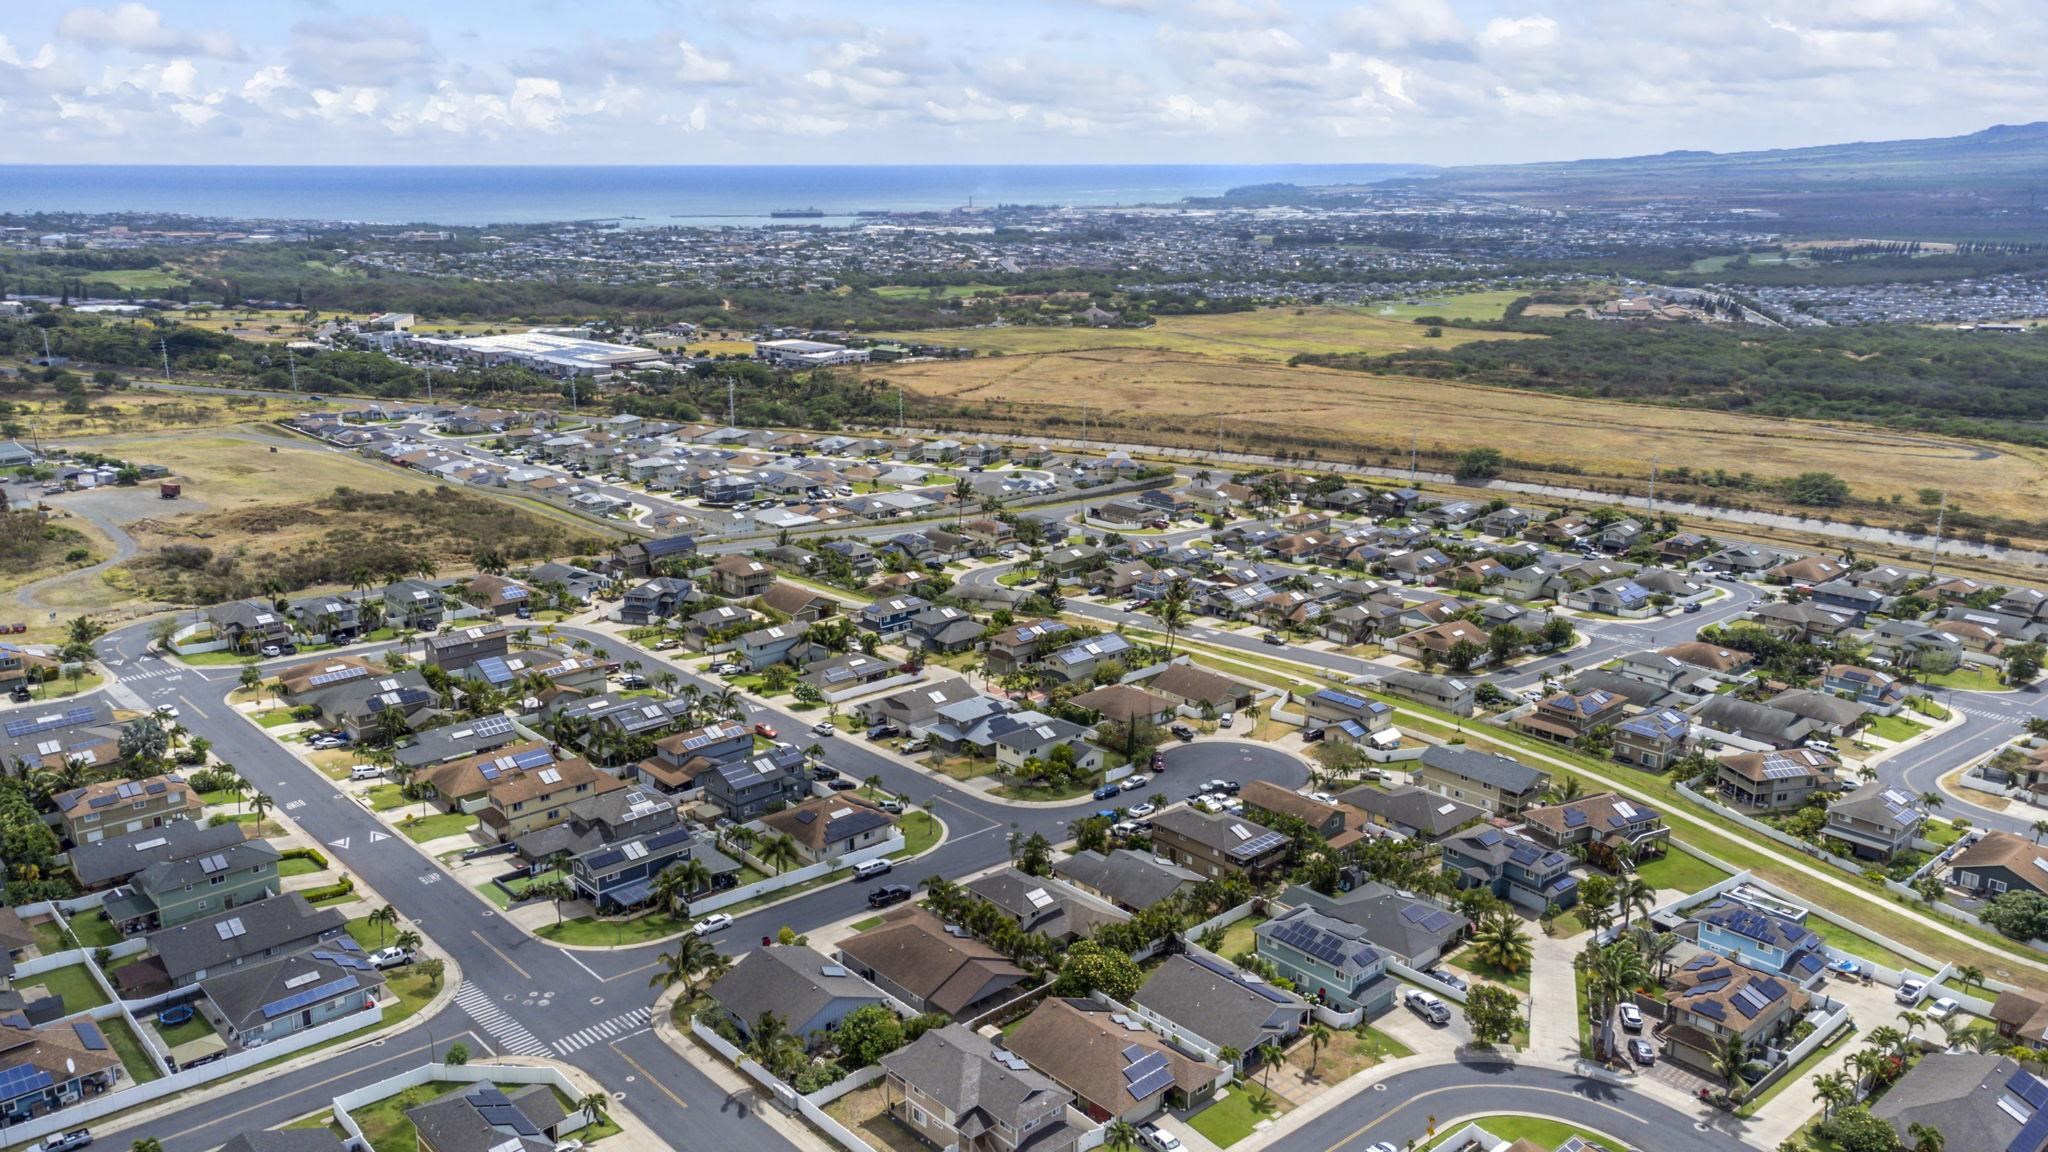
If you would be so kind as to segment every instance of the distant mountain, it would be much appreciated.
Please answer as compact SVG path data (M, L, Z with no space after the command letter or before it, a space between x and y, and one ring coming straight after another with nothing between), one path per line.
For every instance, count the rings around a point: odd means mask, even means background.
M1766 211L1824 232L1856 233L1874 222L1889 222L1891 231L1908 222L1929 239L2048 231L2048 121L2019 125L1999 125L1959 137L1852 143L1737 153L1677 151L1657 155L1511 165L1467 166L1438 170L1417 182L1428 187L1545 205L1638 203L1647 200L1676 200Z

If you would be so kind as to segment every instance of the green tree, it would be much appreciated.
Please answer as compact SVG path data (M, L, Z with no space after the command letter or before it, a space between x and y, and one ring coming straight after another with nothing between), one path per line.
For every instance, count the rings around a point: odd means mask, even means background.
M1465 451L1456 458L1454 469L1455 478L1460 481L1472 481L1489 480L1499 476L1505 463L1504 455L1499 449L1488 447L1477 447Z
M905 1043L902 1020L885 1005L871 1004L856 1009L845 1016L833 1034L842 1056L855 1068L869 1066Z
M450 1066L457 1066L466 1065L470 1056L470 1052L466 1044L458 1042L451 1045L445 1054L442 1062Z
M1473 935L1474 953L1480 960L1510 974L1522 972L1533 959L1533 949L1529 936L1517 917L1505 909L1500 909L1484 919Z
M367 922L378 927L380 947L385 941L390 927L396 925L399 920L399 914L394 906L385 904L368 914Z
M2038 939L2048 935L2048 897L2032 891L2015 889L1999 895L1980 911L1981 919L2008 937L2020 940Z
M1824 471L1805 471L1780 483L1780 491L1784 498L1794 504L1823 507L1837 507L1848 501L1849 485L1832 473Z
M1467 991L1465 1014L1475 1042L1486 1044L1506 1043L1513 1035L1521 1022L1520 1003L1513 993L1498 985L1482 981L1473 984Z
M1866 1105L1854 1105L1841 1109L1822 1126L1821 1133L1839 1152L1899 1152L1900 1142L1896 1132L1888 1122L1872 1115Z
M1317 1074L1320 1052L1325 1045L1332 1039L1333 1033L1330 1027L1319 1020L1312 1020L1304 1032L1310 1046L1311 1054L1311 1063L1310 1072L1312 1076Z
M1136 992L1143 978L1136 962L1128 954L1110 949L1092 940L1080 940L1067 949L1052 989L1052 995L1063 997L1084 997L1097 990L1117 1001L1128 1001Z
M776 835L763 842L757 853L759 859L779 874L798 864L801 858L800 850L794 840L787 835Z
M1024 841L1019 853L1019 869L1029 875L1041 877L1049 873L1051 865L1051 844L1042 834L1035 832Z
M1123 1152L1132 1152L1139 1146L1139 1133L1136 1127L1128 1121L1120 1118L1111 1121L1105 1131L1105 1144L1109 1147L1123 1150Z

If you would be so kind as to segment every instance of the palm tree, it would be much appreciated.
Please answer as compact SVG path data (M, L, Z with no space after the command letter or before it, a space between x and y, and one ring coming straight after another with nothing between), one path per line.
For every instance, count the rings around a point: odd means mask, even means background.
M800 853L796 842L787 835L777 835L764 842L757 855L761 862L771 867L779 875L800 861Z
M1177 635L1188 619L1188 586L1185 578L1176 577L1169 585L1156 605L1156 612L1166 633L1168 653L1172 654L1176 643Z
M668 988L678 983L689 985L697 975L707 968L712 958L718 954L716 948L703 938L687 934L677 939L673 950L657 956L658 972L650 978L650 987Z
M1911 1010L1903 1010L1896 1014L1903 1027L1907 1041L1916 1033L1927 1026L1928 1022L1927 1016L1923 1013Z
M399 915L394 905L385 904L368 915L368 923L378 926L380 945L384 943L387 931L389 927L398 923Z
M1329 1026L1318 1020L1312 1020L1308 1027L1304 1030L1311 1048L1311 1076L1315 1076L1319 1065L1320 1049L1332 1039L1333 1033Z
M1613 889L1617 906L1621 908L1623 929L1628 930L1632 913L1639 911L1647 917L1654 897L1655 888L1632 873L1624 873L1615 881Z
M601 1092L591 1092L580 1098L577 1103L577 1109L583 1112L591 1124L601 1126L608 1120L607 1111L610 1098Z
M1923 1123L1915 1122L1909 1125L1910 1152L1945 1152L1945 1137L1940 1129Z
M1218 1049L1218 1060L1234 1069L1243 1055L1241 1051L1233 1046L1225 1045Z
M1942 792L1935 790L1930 790L1919 793L1918 800L1921 806L1930 811L1945 806L1945 796Z
M270 795L259 791L249 798L248 802L256 817L257 830L261 831L266 811L274 805L275 801Z
M1258 1051L1262 1064L1262 1081L1264 1086L1270 1091L1270 1077L1273 1066L1283 1058L1283 1051L1276 1042L1270 1040L1258 1046Z
M748 1054L764 1067L772 1072L786 1049L793 1041L786 1028L785 1021L771 1011L764 1011L757 1016L750 1031L751 1036L747 1050Z
M1855 1092L1855 1085L1848 1075L1840 1071L1835 1071L1816 1078L1814 1084L1814 1099L1823 1105L1823 1119L1832 1114L1835 1109L1851 1101Z
M528 895L546 899L553 903L557 916L558 928L562 922L562 904L577 897L576 889L566 880L558 876L538 885L530 886L527 890Z
M1548 803L1553 805L1564 804L1580 798L1583 794L1583 783L1575 776L1567 774L1562 776L1546 790L1545 796Z
M409 954L415 952L424 942L421 933L411 929L406 929L398 933L394 942L396 947Z
M1502 908L1487 916L1473 936L1474 954L1482 961L1510 974L1519 973L1532 962L1533 954L1529 936L1515 916Z
M1887 1059L1882 1053L1866 1048L1852 1052L1846 1059L1847 1064L1856 1074L1859 1085L1866 1081L1874 1084L1887 1065Z
M1713 1072L1724 1080L1730 1099L1739 1098L1746 1084L1745 1074L1750 1061L1746 1043L1740 1036L1731 1034L1725 1037L1712 1057Z
M1120 1118L1110 1122L1105 1131L1105 1144L1110 1147L1124 1150L1130 1152L1138 1147L1139 1133L1135 1126L1129 1122Z
M1887 1025L1874 1028L1865 1036L1865 1041L1872 1049L1885 1056L1895 1056L1902 1053L1909 1040L1908 1032L1896 1027Z
M670 865L658 875L652 887L652 893L659 905L672 917L679 905L686 905L691 896L708 888L712 882L712 876L707 864L695 857Z
M1986 990L1984 984L1984 974L1981 968L1971 965L1965 965L1955 968L1955 976L1960 983L1966 986L1975 986L1982 990ZM2044 821L2040 823L2048 826L2048 821Z
M2034 842L2039 845L2044 833L2048 833L2048 820L2036 820L2031 826Z

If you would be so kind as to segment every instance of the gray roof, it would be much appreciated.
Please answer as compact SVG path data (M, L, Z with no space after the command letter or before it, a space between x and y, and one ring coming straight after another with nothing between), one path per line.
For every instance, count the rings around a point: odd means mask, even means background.
M1422 765L1438 768L1466 778L1484 783L1511 794L1525 793L1540 787L1549 779L1546 773L1505 756L1469 748L1444 745L1432 745L1426 749L1421 759Z
M1959 1052L1936 1052L1927 1054L1870 1108L1873 1115L1892 1124L1903 1139L1913 1123L1925 1124L1944 1134L1948 1147L1963 1152L2006 1150L2024 1125L1997 1105L2014 1074L2023 1074L2015 1060L2000 1055Z
M811 948L799 945L755 949L710 987L710 996L748 1027L763 1012L774 1012L793 1031L800 1029L840 998L882 1003L887 996L873 984Z
M212 853L189 856L153 864L134 878L133 884L144 892L160 892L174 888L208 883L210 877L220 872L233 872L275 863L280 859L277 849L266 840L245 840Z
M1396 785L1390 788L1381 788L1375 785L1361 785L1337 796L1339 801L1398 825L1435 837L1443 836L1487 814L1483 809L1412 785Z
M341 995L345 991L359 991L365 995L384 983L384 977L357 953L341 952L329 954L349 957L349 962L339 963L303 952L237 968L201 981L201 986L220 1013L239 1030L253 1029L267 1022L263 1007L287 998L300 989L353 981L346 990L338 987L333 995Z
M1020 1058L1000 1059L992 1042L960 1025L952 1024L925 1033L914 1043L881 1058L886 1070L944 1106L957 1117L963 1132L983 1118L1016 1127L1046 1117L1056 1117L1073 1096L1048 1076L1030 1068Z
M124 880L158 862L218 851L242 842L246 837L242 825L229 823L210 827L197 820L176 820L161 826L76 846L68 853L74 871L80 883L89 889Z
M1229 814L1207 814L1188 807L1169 808L1152 819L1156 828L1168 830L1220 853L1232 854L1238 847L1274 830L1243 817ZM1250 836L1239 836L1233 827L1244 829Z
M1349 892L1327 896L1304 886L1292 886L1281 895L1280 904L1312 906L1336 918L1360 926L1368 940L1401 958L1423 956L1456 939L1470 923L1466 917L1414 898L1405 897L1381 884L1369 883Z
M1148 907L1184 888L1199 884L1203 878L1193 871L1162 861L1148 854L1118 848L1106 856L1094 851L1079 852L1052 865L1056 873L1104 894L1111 900L1127 908Z
M1832 726L1842 726L1854 723L1868 710L1864 705L1823 692L1806 689L1790 689L1774 696L1766 703L1770 706Z
M442 1152L552 1152L555 1141L544 1134L546 1129L560 1122L565 1115L550 1086L543 1084L533 1085L505 1094L487 1082L464 1087L431 1102L408 1110L406 1116L414 1126L421 1145ZM514 1124L491 1122L500 1116L487 1117L478 1104L510 1104L533 1132L522 1131Z
M296 942L309 943L345 928L346 918L337 908L314 909L300 893L288 893L222 912L211 917L163 929L147 936L151 951L160 959L167 974L174 980L248 956L260 954ZM236 933L232 925L238 921L241 931ZM221 926L229 926L225 936Z
M509 724L460 721L416 733L406 745L396 750L395 754L400 763L414 768L465 757L524 738Z
M1031 876L1012 866L966 882L964 888L986 899L1018 921L1025 932L1045 934L1057 940L1072 937L1089 937L1100 924L1127 921L1130 916L1065 885L1059 880Z
M1246 981L1245 974L1204 954L1170 955L1137 992L1133 1001L1217 1046L1230 1046L1248 1054L1264 1041L1281 1034L1272 1027L1278 1017L1298 1016L1308 1008L1305 1000L1268 983Z
M1719 731L1770 742L1795 743L1810 729L1810 721L1787 710L1719 695L1707 698L1694 712L1704 726Z
M307 1129L251 1130L238 1134L223 1145L220 1152L342 1152L345 1146L328 1128Z

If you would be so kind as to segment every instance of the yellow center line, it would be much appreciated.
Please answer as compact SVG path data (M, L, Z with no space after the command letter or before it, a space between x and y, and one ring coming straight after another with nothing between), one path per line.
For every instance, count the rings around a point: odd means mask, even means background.
M608 982L644 972L661 967L658 963L650 963L616 974L611 977L603 978L603 982Z
M618 1047L617 1041L611 1041L606 1044L651 1084L672 1100L679 1107L687 1109L688 1105L673 1090L652 1075L630 1055Z
M478 941L482 943L520 975L524 978L531 980L531 975L494 944L477 931L472 928L471 933Z

